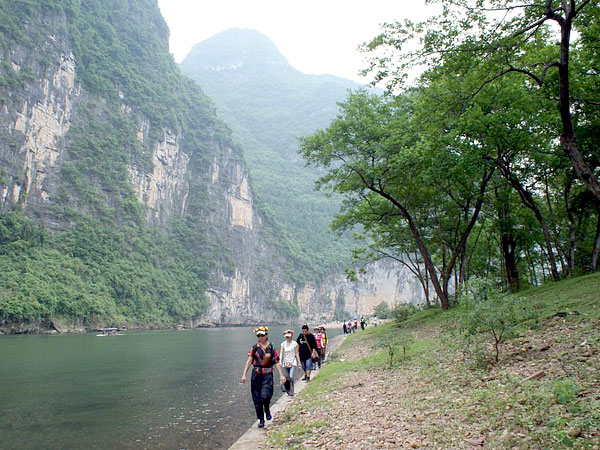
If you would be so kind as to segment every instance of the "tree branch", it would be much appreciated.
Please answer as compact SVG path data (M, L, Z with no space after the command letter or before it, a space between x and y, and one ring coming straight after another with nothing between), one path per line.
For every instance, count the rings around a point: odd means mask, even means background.
M579 7L575 9L575 15L579 14L582 9L589 3L590 3L591 0L584 0L580 5Z

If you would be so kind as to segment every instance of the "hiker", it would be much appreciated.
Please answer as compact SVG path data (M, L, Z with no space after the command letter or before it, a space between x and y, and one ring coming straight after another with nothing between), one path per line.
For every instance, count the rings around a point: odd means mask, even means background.
M326 349L328 338L326 330L324 326L320 326L320 331L322 336L321 341L321 352L320 359L323 364L325 361L326 353Z
M364 317L361 316L360 323L361 328L364 332L365 326L365 322Z
M293 341L293 330L288 329L283 332L285 339L281 344L280 350L282 370L286 380L282 386L282 390L287 393L288 396L294 396L294 381L295 369L297 368L300 361L299 346L297 342Z
M246 382L246 373L251 364L253 365L251 380L251 392L258 420L259 420L258 427L263 428L265 424L265 415L267 420L271 420L270 403L273 393L273 365L279 373L279 379L284 384L286 380L282 373L281 367L279 363L279 356L273 345L268 340L268 326L261 326L253 330L257 337L258 341L251 349L248 353L248 357L243 370L241 380L242 384Z
M310 375L313 368L313 360L318 358L316 351L316 341L314 336L309 331L308 325L304 324L302 327L302 333L298 337L296 342L299 344L299 353L302 366L304 373L303 381L310 381Z
M316 349L318 357L317 361L313 361L313 364L317 364L316 365L319 370L321 367L322 361L321 357L322 349L322 335L320 331L320 327L314 327L313 334L315 337L316 345Z
M378 324L378 320L377 316L374 316L373 319L374 327L377 328Z
M347 326L345 320L343 323L343 333L346 334L347 334Z

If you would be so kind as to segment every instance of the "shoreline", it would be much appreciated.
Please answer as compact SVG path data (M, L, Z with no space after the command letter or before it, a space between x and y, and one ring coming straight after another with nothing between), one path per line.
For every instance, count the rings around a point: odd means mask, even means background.
M24 325L0 326L0 336L44 335L77 334L95 333L108 327L100 326L86 327L82 325L67 325L52 321L49 326L33 325ZM203 329L212 328L232 328L252 327L256 326L256 322L252 323L226 323L214 324L206 323L191 327L182 324L178 324L171 326L144 326L130 325L115 327L120 331L145 331L178 330ZM334 322L329 322L322 325L327 329L342 329L342 323ZM290 325L289 322L284 323L274 323L271 325ZM302 323L307 323L301 321L292 326L298 326ZM308 321L309 324L314 321Z

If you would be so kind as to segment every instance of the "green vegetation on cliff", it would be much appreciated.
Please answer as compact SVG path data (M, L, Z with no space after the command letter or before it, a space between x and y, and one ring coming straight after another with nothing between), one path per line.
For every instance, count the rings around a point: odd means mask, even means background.
M20 107L28 98L28 88L41 82L59 66L61 55L73 51L78 81L85 92L74 106L70 130L64 138L67 156L60 169L57 192L43 208L27 205L22 198L14 212L5 208L0 215L0 256L3 275L0 281L0 323L22 325L22 329L42 327L57 319L84 326L108 324L166 325L199 317L206 307L204 292L214 269L230 270L231 262L218 227L208 219L211 209L208 190L209 171L215 154L223 147L231 147L228 130L216 117L212 103L193 82L181 75L168 50L168 31L155 0L69 0L42 2L0 0L1 101L9 108ZM128 164L147 170L152 166L152 147L135 138L141 123L148 121L149 144L159 141L165 128L181 137L180 148L189 155L189 190L184 215L159 211L166 218L157 226L147 224L145 208L137 199L129 179ZM11 68L11 54L16 53L25 62L18 72ZM5 155L20 147L14 136L1 150ZM9 157L4 156L7 166L0 172L2 184L8 183ZM48 225L60 231L49 232Z
M177 320L189 320L203 313L205 303L202 296L208 275L204 264L198 264L183 250L189 243L189 230L180 226L174 233L163 235L139 228L114 229L97 220L85 216L73 217L77 224L72 231L50 234L20 213L0 215L0 264L3 268L3 275L0 280L0 317L10 324L21 325L23 329L45 327L52 320L85 327L103 324L131 324L151 326L166 326ZM181 254L179 260L172 257Z
M298 138L326 125L337 113L337 103L345 97L347 90L359 87L355 82L332 76L304 74L291 67L284 57L267 37L256 31L244 29L230 29L195 45L181 65L182 71L196 81L216 103L220 114L234 130L236 139L242 142L257 199L268 218L280 230L276 244L295 256L289 271L299 281L311 281L335 273L340 273L349 262L353 240L348 236L336 237L328 227L340 204L339 200L314 191L314 184L321 172L307 167L298 156Z

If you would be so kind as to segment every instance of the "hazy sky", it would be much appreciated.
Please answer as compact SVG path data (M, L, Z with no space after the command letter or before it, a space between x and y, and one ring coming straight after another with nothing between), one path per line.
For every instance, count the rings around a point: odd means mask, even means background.
M367 2L352 0L215 0L211 1L189 0L157 0L171 32L170 49L177 62L181 62L194 44L232 27L256 29L269 37L294 68L303 72L318 74L326 73L365 82L356 72L365 67L364 55L356 50L357 46L378 34L380 23L409 18L413 20L424 19L432 13L431 7L424 6L424 0L371 0Z

